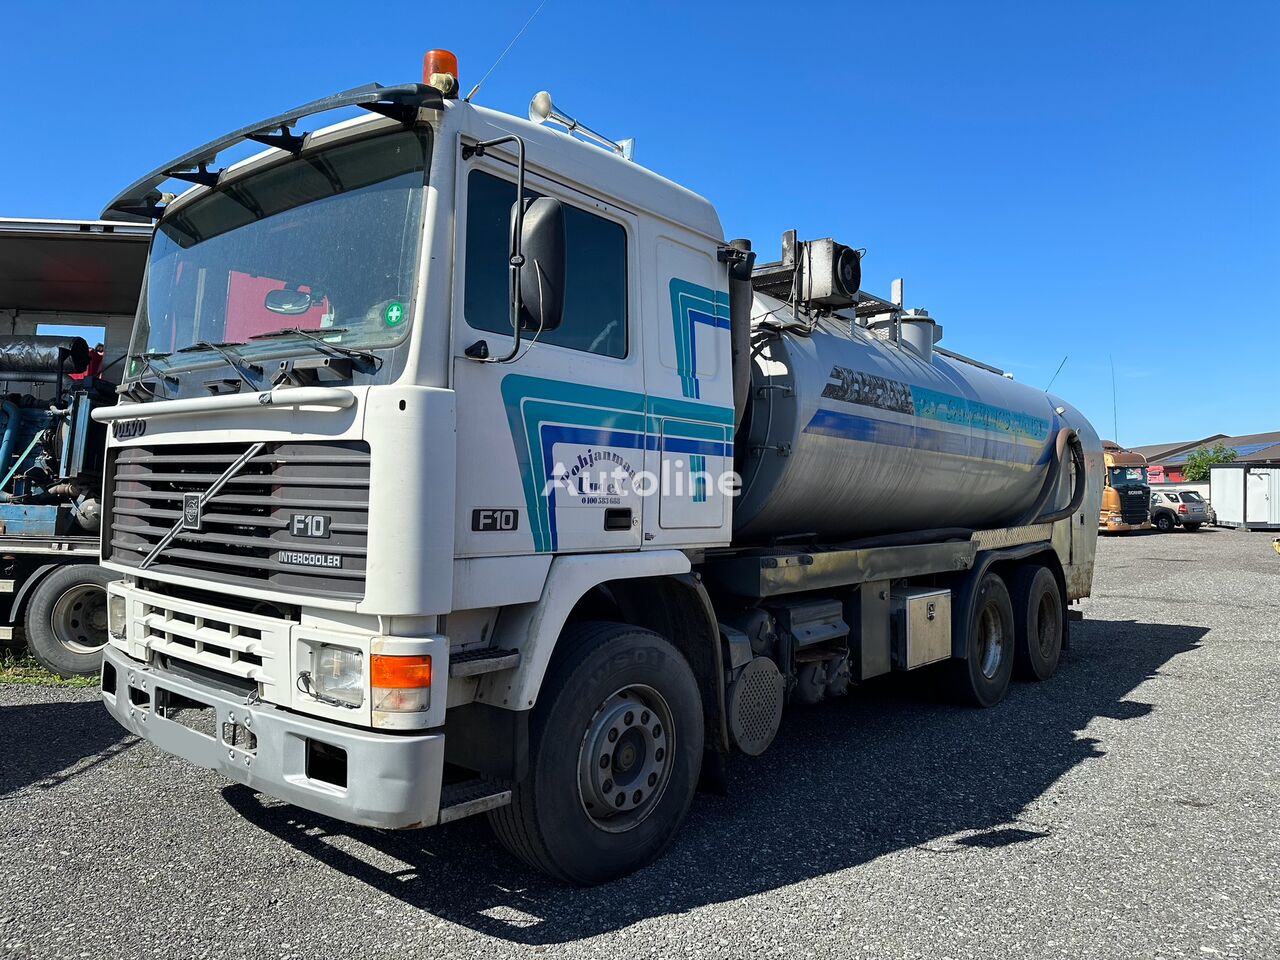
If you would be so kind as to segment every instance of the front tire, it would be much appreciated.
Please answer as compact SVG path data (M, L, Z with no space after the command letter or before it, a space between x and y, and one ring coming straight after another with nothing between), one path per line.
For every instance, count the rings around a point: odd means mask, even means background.
M1015 670L1020 680L1047 681L1057 669L1061 654L1065 629L1065 619L1063 602L1057 579L1049 568L1041 565L1019 567L1012 579L1012 601L1015 619L1016 645Z
M531 719L529 775L513 789L512 803L489 814L499 842L530 866L568 883L585 886L615 879L651 863L666 850L688 812L698 780L704 744L703 710L696 680L688 662L670 642L652 631L617 623L585 623L566 628Z
M29 651L43 666L65 678L96 674L100 668L103 648L107 642L107 621L106 584L117 578L99 566L92 564L68 564L51 571L38 585L27 603L24 618L24 627Z
M1009 592L1002 578L994 572L988 572L982 578L975 590L967 622L962 622L965 633L965 660L952 663L952 695L959 703L980 707L991 707L1002 700L1008 689L1014 665L1015 633L1014 614Z

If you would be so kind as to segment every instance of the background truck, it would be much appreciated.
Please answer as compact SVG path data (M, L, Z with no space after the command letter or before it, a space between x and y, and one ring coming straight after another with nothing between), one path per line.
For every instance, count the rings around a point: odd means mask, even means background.
M359 87L243 128L156 169L111 201L105 215L158 221L120 405L94 414L110 426L102 563L112 571L101 695L125 728L177 755L307 809L383 829L428 826L486 811L502 843L532 865L570 883L597 883L649 863L670 843L702 783L723 783L727 758L765 752L788 705L810 704L892 671L927 671L972 705L996 705L1014 675L1047 680L1068 638L1068 604L1090 593L1102 477L1101 444L1085 419L1065 402L939 347L942 329L926 312L860 292L860 254L833 239L801 241L787 231L779 260L757 265L749 242L728 242L708 201L630 161L630 147L588 131L539 93L526 121L456 99L456 61L439 51L428 54L423 84ZM268 149L224 170L218 156L248 139ZM314 114L357 107L364 115L320 128Z
M1124 532L1151 528L1150 502L1151 492L1147 472L1147 460L1141 455L1125 449L1112 441L1104 441L1102 445L1103 462L1105 469L1098 529L1107 532Z
M0 218L0 469L0 643L27 647L46 667L65 676L97 673L106 636L105 572L99 568L100 492L106 429L90 419L91 410L115 403L114 387L131 330L151 232L149 226L104 222Z

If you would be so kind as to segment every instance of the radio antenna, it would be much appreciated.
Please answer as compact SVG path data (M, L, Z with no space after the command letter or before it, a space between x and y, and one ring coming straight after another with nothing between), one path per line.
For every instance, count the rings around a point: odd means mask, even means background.
M1113 355L1109 355L1113 390L1113 434L1116 443L1119 443L1118 424L1118 409L1115 374Z
M482 85L521 38L533 21L538 15L546 4L548 0L542 0L522 27L513 38L487 71L464 98L464 102L469 103L480 89Z
M1067 361L1070 355L1064 355L1064 357L1055 371L1055 372L1048 384L1044 389L1045 389L1046 394L1050 388Z

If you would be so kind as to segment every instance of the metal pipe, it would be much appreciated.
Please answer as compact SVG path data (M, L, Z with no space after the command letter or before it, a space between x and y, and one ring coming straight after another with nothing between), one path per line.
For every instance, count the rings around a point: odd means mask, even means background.
M727 246L744 252L745 256L729 263L729 299L732 379L735 414L735 428L740 427L745 411L751 390L751 314L754 301L754 295L751 281L756 255L751 249L750 240L738 239L730 242Z
M334 408L347 408L355 404L355 395L342 388L294 387L290 388L278 388L263 392L122 404L95 409L91 415L94 420L102 422L193 414L209 414L233 410L255 408L292 408L306 406L318 406Z
M14 403L6 398L0 405L0 411L7 417L2 439L0 439L0 469L7 470L9 461L16 439L21 420L21 409Z

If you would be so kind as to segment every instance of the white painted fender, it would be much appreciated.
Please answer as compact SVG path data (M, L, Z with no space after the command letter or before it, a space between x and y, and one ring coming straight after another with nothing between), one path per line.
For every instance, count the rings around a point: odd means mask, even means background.
M529 710L535 703L551 657L566 620L581 597L592 588L607 581L684 574L692 568L688 557L680 550L657 550L641 552L557 556L553 561L540 598L537 602L504 608L499 616L493 646L521 652L521 663L513 670L486 677L477 688L476 701L517 710Z

